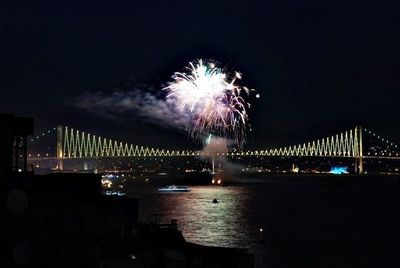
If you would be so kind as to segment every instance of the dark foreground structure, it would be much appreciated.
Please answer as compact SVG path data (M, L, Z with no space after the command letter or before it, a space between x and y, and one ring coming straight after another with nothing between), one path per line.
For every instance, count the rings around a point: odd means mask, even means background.
M26 161L26 137L33 132L33 120L28 118L18 118L11 115L0 115L0 189L1 201L0 210L2 223L1 236L0 267L161 267L254 267L254 257L241 249L220 248L206 247L186 242L174 220L169 224L146 225L138 223L138 204L139 200L122 196L110 196L102 195L101 176L96 174L56 173L40 176L27 172Z

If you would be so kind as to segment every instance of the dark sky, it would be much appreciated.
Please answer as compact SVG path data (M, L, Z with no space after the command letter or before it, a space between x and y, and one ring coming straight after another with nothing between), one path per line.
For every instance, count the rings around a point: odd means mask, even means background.
M231 1L198 0L130 1L67 1L41 0L29 1L13 0L0 3L0 89L0 112L9 112L24 116L34 116L37 130L62 123L100 134L109 135L142 144L170 144L191 145L183 133L164 129L135 119L118 122L89 114L73 106L70 100L86 92L104 91L133 78L140 83L156 86L167 81L174 71L181 70L190 61L197 58L212 58L229 67L243 72L245 83L259 91L261 99L253 100L251 123L254 130L249 140L249 146L266 146L302 142L316 137L325 136L361 124L396 141L400 141L399 107L400 93L400 20L398 4L386 4L382 1L331 1Z

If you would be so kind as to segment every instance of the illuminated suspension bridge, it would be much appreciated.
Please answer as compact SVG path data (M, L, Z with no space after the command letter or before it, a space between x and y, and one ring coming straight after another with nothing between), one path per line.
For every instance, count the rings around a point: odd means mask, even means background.
M335 135L301 144L263 150L255 150L241 151L233 150L224 152L216 153L215 156L241 156L274 157L331 157L354 158L357 162L356 168L358 172L363 172L363 158L371 158L400 159L400 154L398 145L368 130L361 127L354 128ZM139 146L94 135L71 128L63 126L59 126L43 133L31 139L32 142L50 133L57 133L56 157L48 155L37 157L30 155L30 159L57 158L61 164L63 159L95 158L138 157L176 157L199 156L206 156L210 154L199 151L187 150L171 150Z

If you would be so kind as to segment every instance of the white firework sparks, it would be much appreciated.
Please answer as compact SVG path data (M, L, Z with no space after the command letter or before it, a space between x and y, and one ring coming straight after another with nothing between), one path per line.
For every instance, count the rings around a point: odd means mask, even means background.
M238 72L231 76L223 72L221 68L216 67L215 63L211 61L204 61L200 59L194 63L190 62L186 72L177 72L172 76L173 80L163 89L168 91L167 98L174 100L181 111L189 114L189 121L187 125L187 130L190 136L195 139L201 139L208 134L213 134L222 137L235 140L238 146L242 146L245 138L248 119L248 115L246 111L250 106L245 100L242 95L243 90L248 95L255 89L239 86L236 82L242 78L242 74Z

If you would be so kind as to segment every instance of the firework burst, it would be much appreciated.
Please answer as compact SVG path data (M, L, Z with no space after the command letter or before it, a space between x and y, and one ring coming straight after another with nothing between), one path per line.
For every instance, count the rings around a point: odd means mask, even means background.
M173 80L163 89L167 91L167 98L171 99L175 101L180 110L188 114L187 130L190 136L197 140L202 140L207 134L211 134L234 140L238 146L242 146L245 140L248 117L247 110L251 105L245 101L244 92L247 97L253 89L238 85L238 81L243 77L238 71L231 75L226 73L212 61L205 61L201 59L193 63L191 61L185 72L176 72L172 77Z

